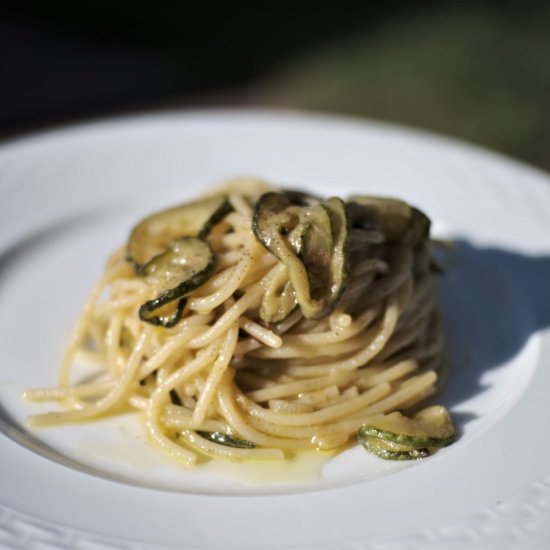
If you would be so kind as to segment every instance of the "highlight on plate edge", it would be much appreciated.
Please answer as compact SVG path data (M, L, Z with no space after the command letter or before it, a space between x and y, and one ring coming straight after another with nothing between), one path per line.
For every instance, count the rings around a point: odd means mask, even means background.
M440 389L447 364L437 294L438 267L433 259L429 220L421 211L398 199L367 196L321 198L302 191L277 188L261 180L235 179L193 201L148 216L133 228L125 245L112 253L76 324L55 387L30 389L23 394L30 401L58 401L58 410L28 417L33 429L136 411L150 442L185 467L196 466L214 456L236 461L285 460L301 451L313 449L341 451L359 442L372 454L391 460L419 459L454 441L457 433L447 410L439 405L425 406L425 401Z

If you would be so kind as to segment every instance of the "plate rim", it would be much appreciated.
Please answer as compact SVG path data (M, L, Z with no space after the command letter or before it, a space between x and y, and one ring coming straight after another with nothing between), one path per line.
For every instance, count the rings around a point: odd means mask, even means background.
M440 137L429 132L424 132L402 127L398 125L360 120L349 117L322 115L311 113L258 109L202 109L194 110L176 111L177 122L181 124L189 117L198 118L205 116L210 119L223 118L237 120L244 115L254 118L264 118L269 121L278 120L282 118L298 120L300 124L333 124L346 126L350 124L357 129L368 127L375 130L383 129L397 135L405 135L406 139L417 139L437 143L442 143L451 148L459 148L469 154L480 155L485 158L489 157L494 161L514 166L518 170L533 174L536 178L550 182L546 173L536 168L528 166L521 162L461 141L446 137ZM120 117L101 119L80 124L76 122L71 124L6 141L0 141L0 160L8 145L7 149L18 148L44 140L48 140L56 136L58 140L74 132L84 132L88 129L93 128L101 132L114 125L137 124L143 124L159 118L158 113L154 112L140 115L124 115ZM23 457L21 450L8 449L13 443L2 434L0 438L0 445L1 457L5 452L13 453L14 463L20 459L22 463L27 463L49 473L54 479L63 475L63 468L59 465L53 465L49 463L45 466L44 459L36 457L32 460L27 456ZM11 507L4 502L6 497L2 496L0 506L4 508L4 513L0 515L0 525L8 525L14 521L24 522L26 517L30 523L34 521L41 524L41 519L25 512L23 502L17 502ZM547 487L550 496L550 469L532 476L531 486L542 487ZM74 526L63 527L72 533L72 538L77 533L87 533L93 538L94 534L84 529L80 529L83 525L77 521L73 521ZM349 487L326 490L330 495L324 495L319 499L330 503L330 497L344 490L349 490ZM279 501L295 501L300 499L303 495L280 495L273 498ZM188 500L185 495L173 496L168 499L181 507L182 501ZM17 471L18 466L9 471L13 476L10 482L22 479ZM96 491L103 493L106 487L100 490L100 485L112 483L104 480L100 483L96 482ZM544 353L549 357L550 346L547 338L543 343L545 348ZM372 532L373 540L384 540L384 535ZM243 497L222 497L221 500L241 501ZM171 114L162 112L160 119L171 118L175 114L170 110ZM219 495L215 497L203 495L198 498L209 500L211 505L211 499L220 499ZM135 490L122 490L120 491L131 498ZM110 535L97 534L107 542L111 539ZM124 538L112 537L112 541L131 540ZM252 499L263 499L272 497L252 496ZM87 488L91 488L92 483L88 480L85 484ZM162 493L166 497L162 491L152 489L153 494ZM543 535L550 538L550 528ZM514 491L517 495L526 486ZM49 525L54 529L63 525ZM140 539L130 541L139 544ZM345 520L340 518L340 524L344 524ZM298 547L307 547L298 542ZM496 505L487 503L489 508ZM185 506L193 506L188 501ZM196 494L189 497L197 498ZM415 472L421 468L414 468ZM453 453L447 454L450 458ZM9 518L7 524L5 518ZM73 473L70 478L77 474Z

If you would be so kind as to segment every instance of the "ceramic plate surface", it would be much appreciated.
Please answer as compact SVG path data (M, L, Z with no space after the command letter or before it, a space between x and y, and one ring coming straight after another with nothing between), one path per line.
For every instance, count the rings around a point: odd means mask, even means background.
M216 110L148 115L73 126L0 145L0 545L9 548L339 548L431 548L544 547L550 544L550 441L548 423L550 408L550 178L536 170L464 144L386 125L294 113ZM452 365L448 385L438 401L449 407L460 430L460 440L427 460L404 464L385 463L356 447L328 461L313 455L284 469L213 464L200 470L183 471L148 447L135 416L31 432L25 427L25 417L41 409L20 399L24 388L54 385L67 336L110 251L123 244L133 223L148 212L185 200L232 176L258 176L278 184L306 188L325 195L372 194L398 196L423 209L432 219L434 236L455 241L454 252L442 258L446 271L441 282L442 305Z

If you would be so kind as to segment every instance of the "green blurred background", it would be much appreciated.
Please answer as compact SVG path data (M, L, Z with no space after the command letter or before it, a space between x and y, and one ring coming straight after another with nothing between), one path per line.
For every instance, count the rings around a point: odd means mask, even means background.
M94 1L69 1L5 3L0 10L0 135L6 137L47 125L123 112L163 108L190 108L204 106L262 106L304 109L389 121L442 133L484 145L550 170L550 1L501 2L443 1L369 3L346 0L335 2L276 2Z

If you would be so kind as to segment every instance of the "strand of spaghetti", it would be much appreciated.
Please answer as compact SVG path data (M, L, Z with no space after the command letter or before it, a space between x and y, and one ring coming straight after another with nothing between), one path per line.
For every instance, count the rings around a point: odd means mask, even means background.
M358 428L379 415L373 415L367 416L363 414L359 416L355 415L349 419L335 423L303 427L288 426L272 424L263 420L248 416L245 421L247 426L251 426L255 428L266 435L274 435L280 438L296 438L294 439L309 441L311 446L319 448L332 448L343 445L350 437L354 436ZM337 437L329 437L334 435L335 433Z
M179 431L187 429L194 430L198 429L206 431L218 431L223 432L227 430L226 424L221 421L209 419L206 419L205 421L199 428L193 427L192 418L192 410L183 406L168 403L164 408L164 410L159 419L160 424L170 429L174 429Z
M338 392L333 392L335 395L328 395L324 401L320 401L321 395L317 391L310 394L304 394L299 397L300 402L304 401L312 404L318 409L334 405L359 396L360 392L356 385L352 385L340 392L341 388L337 388Z
M412 359L417 359L422 356L418 354L422 349L424 355L443 353L444 343L443 337L440 333L440 326L432 331L419 333L413 330L405 334L397 334L395 341L389 342L381 352L379 358L384 361L388 358L394 357L395 355L403 353ZM419 325L415 328L426 330L426 328Z
M189 303L194 304L194 299L200 299L213 293L218 289L224 287L228 280L234 272L235 265L232 265L215 273L212 277L196 290L189 299Z
M399 246L390 251L390 269L382 278L374 282L366 297L367 304L375 303L398 291L398 289L403 287L408 282L410 282L412 272L413 254L411 250L402 246Z
M236 405L234 395L235 391L231 382L225 376L222 380L218 394L218 401L221 413L228 423L233 428L235 432L253 443L266 447L272 447L290 450L302 450L314 447L309 441L273 437L251 427L247 420L243 419L243 414Z
M300 322L303 318L300 308L296 308L287 318L280 322L275 325L275 331L280 334L284 334L291 329Z
M215 187L212 193L217 194L241 195L249 201L266 192L276 190L271 184L260 178L249 176L239 176L241 177L232 178Z
M365 230L361 230L352 228L350 234L351 232L351 248L354 249L358 248L361 252L371 244L380 244L384 242L385 238L384 232L380 230L375 229Z
M104 350L104 332L106 323L105 320L98 321L92 318L89 323L88 330L84 338L81 343L81 347L85 345L89 346L91 348L96 349L102 354Z
M75 362L92 364L104 366L105 359L103 355L100 350L94 351L78 348L75 354Z
M299 438L304 437L308 439L317 434L326 433L332 433L338 430L350 430L350 435L352 430L355 430L363 424L366 417L371 418L373 415L365 413L368 409L362 409L354 413L347 415L345 419L338 419L332 422L327 422L323 424L313 424L306 426L291 426L269 422L264 419L248 415L246 417L246 421L252 425L260 429L264 428L266 432L287 437L295 437ZM373 416L379 416L383 413L377 413Z
M407 316L409 313L413 315L422 314L426 311L430 311L431 307L425 307L432 305L430 304L436 305L436 287L432 277L425 276L415 276L414 283L414 292L411 298L409 308L404 312Z
M232 268L232 273L226 280L223 286L210 295L198 298L193 298L189 300L189 307L194 310L200 313L206 313L211 311L220 305L232 296L235 291L239 287L251 266L254 260L253 256L248 251L242 258L237 265Z
M297 344L299 345L286 346L284 345L279 348L270 348L264 347L250 353L250 356L255 358L280 360L287 359L296 359L301 360L314 359L317 364L320 360L320 355L319 348L320 344L313 346L309 344ZM364 348L365 341L369 341L372 332L367 329L354 336L341 341L332 342L328 342L322 346L322 357L344 357L352 353Z
M426 386L413 395L408 399L406 399L400 403L399 408L402 409L406 409L411 408L423 401L434 393L436 389L434 385L426 385Z
M369 340L368 345L359 352L345 359L326 363L316 366L292 366L287 369L288 374L298 376L314 376L326 374L334 370L349 370L356 369L366 364L381 351L393 332L398 321L400 309L400 300L398 295L393 295L388 298L388 302L384 316L380 327L372 331L372 336Z
M403 351L397 353L391 357L391 362L397 362L411 360L415 362L425 370L432 370L437 371L441 364L445 359L443 342L441 343L442 347L440 349L432 348L431 342L430 344L412 346ZM437 366L434 367L430 366L433 361Z
M343 297L343 301L353 303L354 300L360 300L362 303L361 296L371 289L368 289L379 276L387 277L390 269L388 263L378 258L366 258L358 262L352 269L350 276L351 283L347 288ZM372 299L371 304L377 301Z
M300 326L301 330L303 327L303 332L309 332L313 334L322 333L328 331L330 328L328 320L325 316L322 318L317 320L311 319L305 319Z
M172 374L177 367L176 367L174 358L170 358L172 359L163 363L154 374L156 384L158 386L162 385L167 378Z
M352 372L336 372L326 376L271 386L266 388L246 393L246 396L253 401L258 402L264 402L269 400L298 394L323 388L333 384L344 384L350 381L356 374Z
M237 341L239 329L238 323L234 323L227 332L219 350L218 356L212 366L209 373L204 387L197 402L193 415L193 425L198 426L205 420L208 408L213 400L215 392L220 381L232 358L235 346Z
M405 402L406 402L413 398L416 394L423 395L423 391L432 387L438 377L434 371L429 371L425 373L417 376L413 383L411 383L373 405L367 409L368 414L374 414L380 412L384 412L396 410Z
M315 437L319 438L336 433L342 433L347 438L353 437L358 429L363 425L382 415L376 414L374 415L365 415L319 426L307 426L301 427L273 424L247 415L246 421L247 425L255 430L255 433L260 433L267 437L271 436L275 436L282 439L292 439L308 441ZM190 421L190 416L177 413L173 413L168 416L163 416L163 423L169 428L174 429L179 431L191 428ZM205 425L204 429L208 431L208 426ZM209 431L217 431L212 427ZM312 445L300 447L307 448ZM250 438L250 433L245 435Z
M262 344L257 340L253 338L248 338L246 339L242 339L238 341L235 351L236 358L247 354L252 351L260 348ZM237 369L241 366L236 362L233 366Z
M233 208L237 212L246 219L250 219L252 217L253 213L252 209L243 196L238 194L233 193L229 195L229 200Z
M406 308L403 312L400 321L400 331L413 331L417 328L417 333L425 333L426 331L423 327L418 326L422 323L427 325L430 321L433 310L428 300L424 302L423 307L414 303L407 303Z
M336 385L332 385L323 388L307 392L301 393L293 403L311 406L318 409L327 407L337 402L337 398L341 396L339 387Z
M270 330L264 327L244 316L241 316L239 322L240 328L252 336L263 344L271 348L280 348L283 342L281 337Z
M119 403L125 396L131 383L134 381L134 376L142 359L147 343L152 334L153 327L145 327L141 336L130 356L127 365L116 386L113 387L109 393L92 404L80 409L57 412L52 412L36 415L31 415L28 420L30 426L34 427L45 426L68 422L72 422L90 418L96 416L105 412Z
M107 285L127 267L118 263L98 281L92 290L85 304L72 334L71 334L68 346L60 368L59 381L59 386L67 386L70 384L69 380L70 372L76 351L85 336L91 318L93 314L95 304Z
M187 409L183 409L184 415L181 411L182 407L178 407L180 410L174 415L169 412L170 407L175 407L175 405L166 405L166 414L161 417L162 423L167 426L173 421L169 420L177 416L179 426L177 427L177 431L184 431L184 430L212 432L227 433L227 424L221 419L214 420L208 417L198 428L193 428L192 425L193 421L191 411Z
M262 292L260 285L254 285L240 298L207 330L201 335L196 337L189 342L189 348L196 348L202 347L210 343L216 338L228 330L230 325L238 321L238 318L248 309L257 306Z
M195 304L195 300L199 300L213 293L225 285L230 277L234 274L234 270L236 266L233 265L215 273L212 277L196 290L190 298L189 297L188 303ZM194 307L190 307L190 309L194 309Z
M240 248L243 244L243 239L244 233L240 231L235 231L237 232L227 233L222 236L220 240L221 247L225 249Z
M105 348L106 366L112 377L119 373L119 369L123 363L123 359L120 348L121 334L123 322L123 317L122 312L119 311L113 315L109 322L108 327L105 333Z
M386 272L380 274L380 276L376 277L377 271L372 271L361 277L352 277L352 280L342 298L343 304L349 312L354 312L365 308L384 300L389 296L393 294L409 280L412 274L412 253L408 250L399 245L388 247L387 258L388 268Z
M145 411L148 405L148 399L140 395L133 394L135 395L131 395L128 399L128 403L133 407L137 409Z
M241 251L233 249L226 252L218 253L218 265L222 268L232 267L236 265L242 258Z
M386 365L384 366L376 372L371 373L367 372L370 367L357 371L357 378L355 382L361 390L370 387L371 387L383 382L392 382L416 372L418 369L418 365L417 361L408 359L399 362L391 367Z
M260 358L249 358L244 361L244 367L261 367L271 364L273 369L278 364L286 374L300 378L306 378L325 375L335 370L354 370L367 364L381 353L386 343L391 336L400 312L387 309L384 319L375 326L368 329L358 337L345 343L323 347L323 354L319 357L304 352L304 357L277 358L271 357L266 359ZM328 361L333 356L346 358L338 361Z
M219 342L216 341L206 348L199 351L195 358L177 370L169 376L160 384L156 388L150 397L147 409L146 424L153 439L160 443L167 439L161 432L158 420L162 412L163 407L169 400L169 392L177 386L184 383L207 366L214 362L219 350Z
M260 375L260 374L248 371L238 371L238 380L237 384L241 389L248 388L247 392L248 391L254 391L278 385L278 382L269 378Z
M268 409L281 413L289 414L306 413L312 412L316 409L311 405L294 401L278 400L277 399L268 401Z
M245 233L249 233L250 227L250 217L243 215L239 212L233 211L226 216L224 220L229 225L235 230L244 230Z
M351 275L354 278L362 278L369 273L373 271L380 273L387 273L389 268L386 262L378 258L367 258L358 263L354 268Z
M168 395L169 391L184 383L204 368L209 364L213 364L218 355L221 342L220 340L216 340L209 345L198 352L194 359L183 365L164 380L162 384L158 385L154 393L151 397L151 402L152 406L156 406L160 402Z
M197 459L197 455L174 441L164 434L159 424L148 424L148 431L149 439L163 451L168 454L171 458L187 468L189 468L195 465Z
M350 313L355 313L362 309L357 306L363 302L363 297L368 294L369 288L376 278L376 272L373 271L360 278L350 277L351 283L345 291L342 298L341 302ZM369 307L378 304L382 301L381 300L370 302Z
M241 284L242 289L254 283L259 282L270 272L277 263L277 259L270 255L263 254L258 257L257 256L255 261L247 273Z
M114 294L140 292L144 287L144 283L141 279L135 278L130 279L122 279L114 280L111 284L111 289Z
M148 299L151 293L148 288L144 287L141 290L130 295L126 295L101 304L96 307L94 311L94 317L97 318L107 317L113 314L114 311L135 307L139 307L139 305Z
M393 335L391 341L389 341L377 357L379 361L384 362L393 358L400 353L401 350L405 350L405 356L410 358L409 351L418 339L418 333L415 326L414 330L407 332L404 331L404 327L400 326L398 330Z
M207 418L199 427L193 427L192 418L192 410L182 406L169 403L164 407L164 410L159 419L160 424L168 428L177 428L178 431L187 429L192 430L198 430L225 433L227 432L227 425L220 419Z
M334 432L329 434L317 434L311 438L312 442L317 450L331 450L341 448L347 443L350 438L350 434L343 432L338 433Z
M66 399L70 397L85 398L105 394L117 383L116 379L104 382L80 384L67 387L43 388L37 388L24 391L23 395L24 399L36 402L58 400Z
M124 263L125 251L125 246L120 246L114 250L108 257L105 266L105 272L110 271L114 265Z
M157 445L175 459L187 467L194 465L196 461L196 454L184 448L176 443L164 433L163 429L159 422L163 407L169 399L169 392L175 387L188 379L214 361L219 349L219 343L216 341L206 348L200 350L194 359L168 377L162 384L155 389L148 403L145 422L150 439Z
M330 331L337 331L340 329L345 329L350 326L353 322L352 316L345 312L338 310L334 310L329 316L329 323Z
M346 326L336 326L325 332L311 333L286 334L282 339L282 345L275 357L300 357L305 349L312 350L318 354L317 346L323 346L323 351L325 354L325 346L336 343L342 342L355 336L368 326L376 318L380 311L380 307L373 307L367 310ZM268 351L263 349L264 353L256 353L252 355L262 357L270 357L270 354L264 354Z
M191 339L204 332L204 326L190 324L183 326L178 334L166 341L163 346L156 350L153 354L149 355L147 359L140 368L139 375L140 379L144 378L156 370L166 361L172 356L176 355Z
M271 423L248 415L246 419L250 426L266 434L284 438L292 438L297 439L310 440L315 437L320 437L331 434L338 433L344 433L348 438L354 436L357 430L364 424L382 415L365 415L361 410L361 415L332 423L310 426L290 426Z
M293 426L305 426L315 424L322 424L341 417L355 412L368 406L382 399L391 393L391 385L388 383L382 383L364 392L357 397L353 398L346 402L331 406L309 413L298 414L290 415L277 413L264 408L258 405L249 399L243 394L239 394L236 399L241 408L248 414L274 423L278 423Z

